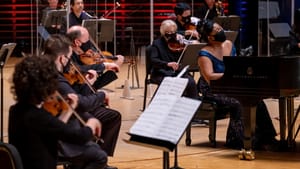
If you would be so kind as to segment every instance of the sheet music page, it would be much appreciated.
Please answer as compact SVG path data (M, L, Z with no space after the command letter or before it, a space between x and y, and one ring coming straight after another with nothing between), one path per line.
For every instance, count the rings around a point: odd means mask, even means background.
M195 112L198 108L201 102L200 101L184 97L181 97L187 83L187 79L179 78L173 78L165 78L161 84L155 96L148 107L146 109L131 128L129 133L142 136L163 140L169 141L176 144L182 135L186 127L192 118Z
M181 97L185 89L188 82L188 79L183 78L165 77L161 84L160 85L157 91L153 100L156 98L161 96L162 95L170 95L174 96Z

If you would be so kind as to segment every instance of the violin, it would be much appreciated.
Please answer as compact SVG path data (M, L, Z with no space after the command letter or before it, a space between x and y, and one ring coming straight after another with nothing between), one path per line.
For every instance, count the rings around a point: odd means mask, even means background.
M97 51L95 51L91 49L89 49L85 52L82 51L80 55L80 59L83 63L87 65L98 64L105 62L113 62L118 59L118 58L112 55L113 54L107 51L101 51L98 47L97 45L91 37L90 36L90 41L94 47L95 47Z
M64 76L72 86L74 83L83 84L87 84L89 88L90 88L93 93L96 93L95 89L92 86L86 79L84 75L83 75L78 67L72 62L70 62L70 66L68 72L66 72L63 74Z
M182 52L185 47L185 45L182 41L175 39L171 38L173 39L170 39L167 41L168 47L172 52Z
M81 124L85 126L86 124L85 122L75 110L71 106L67 101L67 100L62 97L59 92L56 91L56 92L47 98L44 102L42 106L46 111L50 113L54 116L57 117L64 113L67 113L71 111L73 113L70 115L73 115L78 119ZM96 143L99 142L104 143L103 139L99 138L96 136L94 136L94 140ZM64 121L63 119L62 121Z
M102 51L101 53L93 51L92 49L88 49L87 51L81 54L80 53L80 58L81 62L82 62L86 65L99 64L105 62L112 62L116 59L114 57L110 52L106 51Z
M69 107L62 97L60 96L58 92L55 92L55 93L47 98L44 102L42 106L46 111L50 113L54 116L56 117L60 115L60 114L67 113L69 111Z

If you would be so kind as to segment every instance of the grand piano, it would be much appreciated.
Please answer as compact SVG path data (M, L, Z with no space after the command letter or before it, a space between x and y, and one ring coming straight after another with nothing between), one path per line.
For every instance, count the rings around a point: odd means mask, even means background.
M294 117L294 97L300 95L300 56L256 57L246 57L239 56L237 57L224 57L225 70L224 75L221 79L215 81L211 81L212 92L225 94L228 96L237 98L242 104L244 112L243 111L245 130L244 149L239 154L239 159L244 159L251 160L255 159L255 155L251 148L252 147L251 138L255 131L256 118L255 113L257 103L263 99L270 98L274 98L279 99L280 136L281 143L289 145L293 144L293 126L292 122Z

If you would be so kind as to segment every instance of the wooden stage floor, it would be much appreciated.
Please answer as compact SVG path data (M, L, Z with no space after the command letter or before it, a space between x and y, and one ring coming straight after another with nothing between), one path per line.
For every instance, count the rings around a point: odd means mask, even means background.
M247 169L295 169L300 167L300 146L293 152L278 152L256 151L256 159L252 161L238 160L238 150L233 150L225 148L223 145L225 141L226 131L228 123L228 119L218 121L217 126L217 148L212 148L208 141L208 127L192 127L192 142L191 146L185 146L185 134L182 138L178 146L178 164L181 168L190 169L217 169L215 168L230 169L240 168ZM154 149L125 143L122 139L128 139L128 135L126 133L137 119L141 113L144 85L144 74L145 66L142 62L144 58L137 66L138 70L139 88L137 84L136 78L134 78L134 85L132 85L132 81L131 66L126 63L123 65L116 81L106 87L106 89L112 90L109 93L110 96L111 108L119 110L122 115L122 124L118 142L114 157L109 157L109 164L117 167L120 169L159 169L163 168L162 159L162 151ZM14 103L14 101L10 92L10 80L14 65L20 58L16 58L12 57L6 65L4 69L4 119L5 133L4 131L5 140L7 140L7 114L9 106ZM279 124L277 119L278 115L278 103L276 99L266 99L265 101L269 109L274 125L279 133ZM128 75L127 72L130 69L129 84L134 87L130 89L129 92L133 100L126 99L122 98L124 89L120 87L124 85ZM173 153L170 153L170 166L174 166L173 159ZM299 106L300 98L295 98L295 106ZM300 136L296 139L299 143ZM152 86L153 92L156 86ZM300 121L300 120L297 120L297 127Z

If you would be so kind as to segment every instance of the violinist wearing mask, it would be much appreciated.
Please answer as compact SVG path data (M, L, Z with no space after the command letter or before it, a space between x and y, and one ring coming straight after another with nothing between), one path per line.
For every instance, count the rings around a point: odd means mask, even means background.
M150 48L151 52L150 58L152 67L153 67L151 75L151 79L158 84L160 84L164 77L169 76L175 76L180 72L181 68L179 63L177 63L179 58L181 54L181 52L175 51L170 49L168 43L168 42L178 40L176 39L182 38L182 35L176 33L177 31L177 27L176 23L172 20L164 20L161 24L160 29L161 37L153 41L151 49ZM196 99L198 96L195 82L193 77L192 77L188 72L183 75L183 78L187 78L188 80L188 84L185 90L184 95L184 96Z
M78 96L78 106L76 110L80 113L85 112L91 115L99 120L102 124L101 137L104 141L103 143L99 142L101 148L105 151L108 156L113 156L118 138L121 125L121 114L116 110L111 109L106 107L105 105L109 105L109 95L104 91L92 91L90 87L86 84L81 84L71 85L67 79L63 75L70 67L71 56L72 52L71 43L68 38L61 35L52 35L45 43L45 52L56 62L57 69L60 73L58 77L58 91L63 95L67 95L71 93L76 93ZM118 169L115 167L106 165L104 169ZM87 74L88 81L92 84L93 77L89 77ZM77 159L80 161L81 159Z
M199 19L196 18L191 16L191 7L186 3L180 2L182 3L177 3L175 7L174 8L174 12L176 16L176 18L175 22L177 25L177 32L185 36L185 39L190 40L199 40L200 38L200 36L196 29L196 26L199 20ZM193 43L197 43L197 41L195 42L191 42Z
M78 128L74 128L67 123L73 118L72 114L67 116L71 118L62 120L54 116L43 107L44 102L48 100L48 98L54 94L57 89L58 85L57 77L58 75L54 62L47 57L32 56L24 58L21 62L16 65L13 77L12 91L16 99L16 104L11 106L9 112L9 125L8 129L9 143L15 146L19 152L21 157L24 169L56 169L58 154L58 147L57 147L59 140L69 144L84 147L82 153L76 157L80 158L89 151L92 155L88 161L87 158L81 159L85 164L81 168L88 168L103 169L106 164L107 156L105 152L99 148L97 144L86 146L94 137L100 135L99 122L96 118L91 118L87 119L85 126L78 126ZM70 102L70 106L75 108L79 99L76 94L70 94L66 96Z
M118 57L118 59L113 62L105 62L97 63L89 65L85 65L81 59L86 59L90 56L85 56L83 57L81 56L87 54L83 51L82 46L88 44L89 44L89 33L87 29L81 26L75 25L70 28L67 33L67 37L71 40L72 44L71 43L73 53L72 54L72 61L84 72L92 70L96 70L96 76L97 78L93 86L96 90L100 89L104 86L117 79L116 71L117 73L120 69L119 64L121 65L123 62L123 57Z

